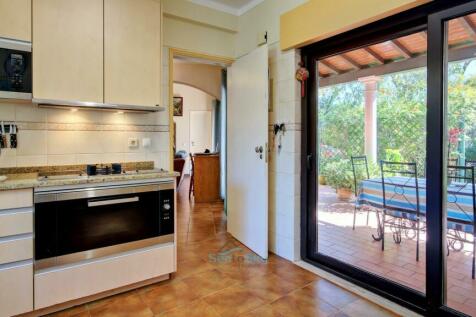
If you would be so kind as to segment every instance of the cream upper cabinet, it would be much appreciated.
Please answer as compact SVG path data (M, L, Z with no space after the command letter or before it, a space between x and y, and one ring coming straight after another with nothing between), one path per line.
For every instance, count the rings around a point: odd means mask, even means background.
M0 22L0 37L5 38L26 41L31 41L31 0L0 0L0 11L1 15Z
M103 102L103 93L104 89L103 80L103 33L103 0L33 0L33 98L93 102ZM130 1L131 4L136 1Z
M160 1L154 0L104 0L104 30L105 82L105 103L151 106L159 105L160 97L160 84L161 64L160 60L161 48L161 16Z

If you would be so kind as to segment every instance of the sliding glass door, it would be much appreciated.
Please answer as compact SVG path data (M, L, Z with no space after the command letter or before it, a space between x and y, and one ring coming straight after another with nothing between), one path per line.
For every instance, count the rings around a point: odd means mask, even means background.
M382 41L319 59L317 63L318 82L317 113L317 199L317 253L340 261L352 266L422 293L425 292L425 207L426 117L427 73L426 64L427 40L426 29L397 37L391 36Z
M350 280L412 309L428 315L476 315L475 251L476 247L474 219L476 211L476 2L455 1L443 4L433 3L413 12L397 16L306 48L301 52L310 73L303 110L303 180L302 255L305 260Z

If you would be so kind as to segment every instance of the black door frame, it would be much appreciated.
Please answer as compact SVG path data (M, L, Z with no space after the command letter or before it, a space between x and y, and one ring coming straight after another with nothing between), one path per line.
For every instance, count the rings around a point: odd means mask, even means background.
M306 96L302 101L302 123L301 200L301 256L303 260L417 312L427 315L462 316L467 315L444 306L446 273L445 239L446 217L444 217L445 187L445 174L446 158L444 142L446 138L446 59L446 20L463 15L476 10L476 1L436 1L373 23L303 48L301 54L304 63L311 73L306 85ZM360 269L325 255L317 253L317 224L316 220L317 182L316 178L317 156L316 140L317 136L317 97L318 77L316 73L316 60L340 53L423 30L428 31L427 93L427 157L433 158L427 162L427 212L433 216L427 218L427 237L426 260L426 295L408 287L394 283L382 277Z

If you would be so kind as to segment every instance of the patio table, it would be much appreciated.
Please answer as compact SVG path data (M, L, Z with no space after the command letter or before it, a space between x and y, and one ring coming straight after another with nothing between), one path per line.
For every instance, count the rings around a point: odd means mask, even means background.
M406 177L396 176L394 177L385 177L386 206L387 204L386 213L391 216L415 221L417 220L416 209L416 192L415 179ZM473 198L472 185L463 183L453 182L448 186L447 201L447 219L448 229L452 229L473 234L473 225L474 221L473 208ZM361 181L358 195L356 201L356 207L360 208L365 205L374 207L379 209L383 209L383 203L382 178L372 178ZM420 221L425 222L426 214L426 178L418 178L419 203Z

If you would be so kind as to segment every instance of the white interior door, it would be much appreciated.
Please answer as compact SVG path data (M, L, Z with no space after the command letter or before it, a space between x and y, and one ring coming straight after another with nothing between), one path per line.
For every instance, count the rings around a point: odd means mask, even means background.
M203 153L207 149L212 150L212 118L211 111L190 111L190 153Z
M227 145L227 222L228 232L237 239L264 259L268 258L268 170L267 155L268 133L268 47L264 45L237 60L228 70Z

